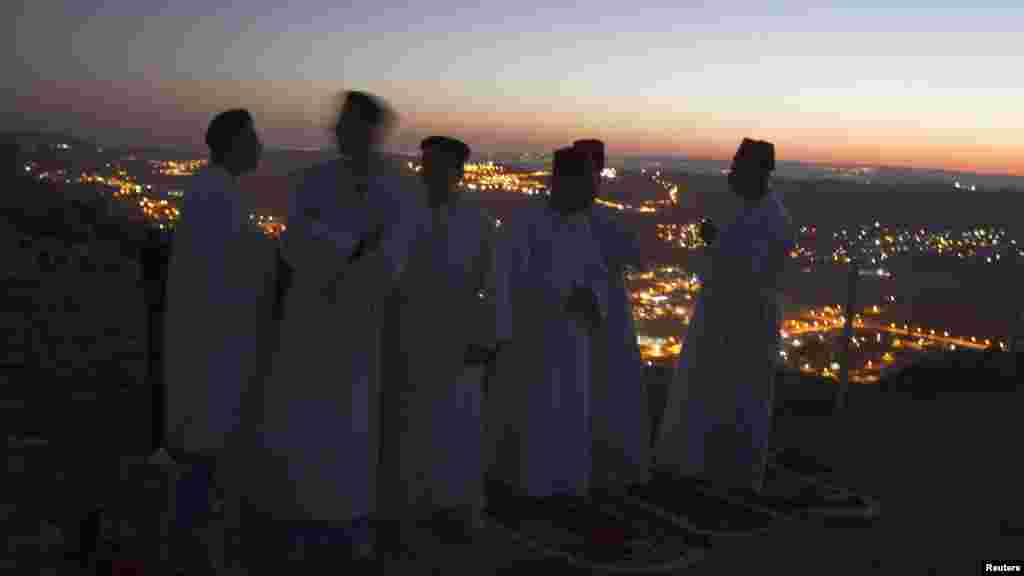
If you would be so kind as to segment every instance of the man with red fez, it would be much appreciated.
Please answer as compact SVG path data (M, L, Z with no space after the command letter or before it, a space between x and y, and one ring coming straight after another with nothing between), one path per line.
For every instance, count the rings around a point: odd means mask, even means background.
M463 197L460 183L470 148L454 138L433 136L421 142L423 197L415 199L418 213L408 264L399 283L397 294L397 350L390 350L386 398L395 430L383 429L384 437L396 436L383 447L382 461L387 462L394 493L387 495L387 506L395 508L388 516L403 522L403 545L416 547L417 525L431 527L433 532L471 541L479 516L483 493L481 406L484 367L496 344L494 295L495 225L475 200Z
M650 420L642 376L642 364L632 310L632 306L624 280L625 268L629 266L638 267L643 264L638 238L624 226L616 210L594 202L600 196L601 176L605 166L605 147L602 141L594 139L574 141L573 148L591 156L593 172L593 187L580 189L581 201L586 207L591 227L601 246L609 274L609 307L607 321L602 331L594 340L596 364L593 369L592 416L594 439L594 483L596 488L614 488L646 480L649 469Z
M591 367L593 338L607 318L608 274L600 246L577 194L593 185L591 158L569 147L555 152L551 194L547 205L524 209L508 226L505 239L508 257L504 298L500 298L499 332L507 329L512 336L507 352L500 355L496 381L488 398L490 432L497 451L491 472L493 477L535 498L562 495L586 496L590 488L592 437L590 426L590 397L593 373Z
M657 466L682 475L699 475L722 485L757 490L762 488L767 444L771 421L776 358L779 346L780 312L779 297L780 281L787 252L792 249L794 239L790 217L769 182L774 166L774 148L772 143L745 139L736 152L728 179L731 190L743 200L743 209L734 222L720 231L711 252L710 269L685 337L685 343L669 393L655 452Z

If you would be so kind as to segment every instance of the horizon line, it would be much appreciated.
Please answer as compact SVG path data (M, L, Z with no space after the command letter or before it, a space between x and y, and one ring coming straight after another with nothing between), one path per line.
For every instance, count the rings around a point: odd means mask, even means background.
M1007 171L960 169L935 166L914 166L857 161L831 162L812 160L788 159L777 159L777 164L857 168L870 168L924 172L938 172L942 173L991 177L1024 178L1024 174L1019 174ZM153 150L183 152L206 152L204 147L193 144L129 144L117 145L101 144L98 140L74 135L73 131L49 130L45 131L23 130L3 130L0 134L63 137L83 141L100 148L118 150ZM635 160L652 159L668 159L680 161L729 163L731 158L715 158L704 155L689 156L681 153L663 152L665 153L631 153L609 154L606 158ZM332 152L332 146L265 145L265 149L270 151L324 153ZM531 151L525 152L503 151L480 153L480 156L520 156L525 154L545 156L551 156L551 151ZM404 150L392 148L383 152L403 156L418 155L418 152L410 153Z

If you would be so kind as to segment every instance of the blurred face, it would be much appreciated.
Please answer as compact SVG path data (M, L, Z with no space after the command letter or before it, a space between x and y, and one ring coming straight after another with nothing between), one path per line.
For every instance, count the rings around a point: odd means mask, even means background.
M258 167L263 151L263 146L251 122L244 129L235 136L226 163L233 173L241 174L253 171Z
M373 137L374 129L370 123L361 118L357 110L350 104L346 103L335 127L335 134L336 144L340 153L347 156L359 158L367 156L373 145Z
M424 150L422 154L422 180L427 188L430 202L434 205L452 201L457 196L457 185L463 176L464 168L457 155L434 145Z

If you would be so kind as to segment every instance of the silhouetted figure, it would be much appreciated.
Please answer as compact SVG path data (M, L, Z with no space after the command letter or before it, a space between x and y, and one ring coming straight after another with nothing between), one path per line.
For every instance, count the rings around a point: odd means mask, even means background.
M397 392L400 415L396 430L384 429L383 435L399 434L397 454L383 454L382 459L397 457L400 481L397 494L380 499L400 508L395 515L404 519L407 528L427 520L443 518L450 522L432 523L437 530L455 529L454 537L470 537L478 521L483 491L483 472L481 466L481 386L488 354L495 347L494 268L495 227L480 206L463 197L458 186L470 151L463 142L435 135L422 141L422 178L426 194L418 201L420 218L398 293L399 349L388 352L388 364L403 367L385 385ZM414 530L405 530L410 546L417 547Z
M492 471L494 478L537 498L562 494L581 496L587 494L591 472L590 392L592 376L592 335L603 325L607 312L608 274L598 241L594 236L586 213L578 199L579 189L594 184L590 158L580 151L567 148L556 151L549 205L522 210L508 226L505 253L509 259L505 291L499 299L499 326L511 326L512 342L499 359L498 374L487 399L490 436L488 449L496 450Z
M670 390L656 449L657 465L683 475L700 475L724 485L759 490L762 484L766 445L771 423L774 377L780 326L779 284L785 258L794 241L789 215L770 186L769 178L774 166L774 146L769 143L745 139L736 153L729 176L730 189L742 199L745 207L734 222L723 229L711 251L711 264L685 338L685 343Z
M251 221L249 199L239 190L239 178L256 168L263 150L250 115L246 110L230 110L214 116L205 135L212 163L192 179L183 200L182 216L175 233L168 271L166 333L164 370L167 390L167 450L177 461L191 463L192 472L180 481L177 490L177 529L190 536L208 512L210 485L227 485L233 491L239 480L233 456L224 450L232 435L238 431L240 407L253 379L264 371L265 341L270 335L274 245Z
M624 279L626 265L640 266L643 260L637 236L625 228L616 211L594 202L600 196L601 174L605 166L605 145L599 140L578 140L572 146L591 157L593 182L579 189L580 201L589 216L589 223L601 247L608 273L608 317L603 329L596 334L592 343L594 363L592 374L591 418L594 437L594 488L619 488L626 484L642 482L647 479L650 463L650 421L642 374L642 366L631 302Z
M334 555L352 545L364 551L370 537L369 522L376 505L379 428L380 330L390 313L393 289L404 265L407 235L402 227L404 183L379 154L378 147L393 122L393 114L379 99L361 92L347 92L334 133L341 158L308 169L290 200L288 226L281 239L281 255L293 271L292 284L285 296L284 315L280 325L280 343L265 385L262 414L252 420L263 451L255 456L263 473L248 486L252 507L284 524L294 545L303 540L310 556L314 540L335 544Z

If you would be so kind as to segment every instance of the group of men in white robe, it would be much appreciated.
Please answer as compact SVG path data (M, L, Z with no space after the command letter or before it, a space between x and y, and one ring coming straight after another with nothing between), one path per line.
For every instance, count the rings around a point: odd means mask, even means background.
M486 475L534 498L617 489L645 479L650 467L649 419L630 301L622 274L640 260L636 238L596 203L604 164L603 143L589 139L556 151L549 201L523 210L501 231L477 204L462 196L459 185L470 148L453 138L431 137L422 142L422 189L417 187L376 151L394 116L381 101L363 92L348 92L335 130L341 158L309 169L290 201L288 228L276 244L252 224L238 177L254 168L261 150L250 115L241 110L218 115L207 137L213 162L189 187L173 248L169 274L167 338L168 442L172 452L240 501L250 526L284 526L281 541L349 546L364 551L375 542L409 545L422 521L444 513L470 532L480 517ZM753 201L751 211L719 243L733 261L777 236L776 204ZM723 266L714 273L732 283L759 281L778 264L765 253L751 268ZM665 418L658 462L675 463L671 447L679 418ZM485 364L498 364L486 394L481 390ZM283 318L272 318L274 294L282 299ZM201 505L177 513L195 524ZM735 299L715 296L715 311L733 305ZM279 270L288 269L291 280L282 296ZM668 412L681 410L679 396L672 390ZM752 415L750 425L760 433L765 424ZM770 315L770 294L757 303Z

